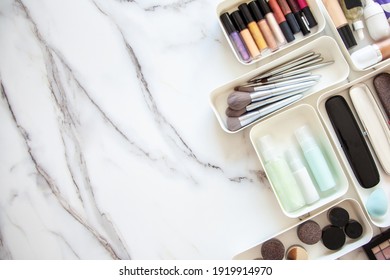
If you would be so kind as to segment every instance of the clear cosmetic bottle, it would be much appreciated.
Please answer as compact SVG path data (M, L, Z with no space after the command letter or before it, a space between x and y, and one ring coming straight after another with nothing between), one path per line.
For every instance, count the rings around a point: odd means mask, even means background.
M335 187L336 183L330 168L326 159L324 155L314 137L308 125L306 125L299 128L295 131L295 135L302 150L305 158L318 186L320 190L324 192L329 190Z
M265 135L258 140L258 143L266 171L282 206L288 212L292 212L299 209L305 205L304 199L300 189L286 161L282 155L283 153L275 148L273 138L269 135Z
M340 5L348 22L352 24L353 29L357 34L359 39L362 40L364 39L364 32L363 13L364 11L362 2L359 0L340 0Z

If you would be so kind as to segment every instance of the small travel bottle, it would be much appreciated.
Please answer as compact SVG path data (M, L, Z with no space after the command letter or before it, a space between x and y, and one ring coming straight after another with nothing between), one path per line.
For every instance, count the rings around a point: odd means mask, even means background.
M268 47L266 42L264 39L263 35L260 30L257 24L253 18L250 12L246 3L244 3L238 6L238 7L241 12L242 15L245 23L246 23L249 30L252 36L256 43L256 44L260 51L265 51Z
M324 192L329 190L335 187L336 183L327 161L319 146L314 137L309 127L305 125L296 130L295 133L296 138L303 152L305 158L318 186L320 190Z
M341 0L340 5L342 9L347 20L352 24L353 30L357 32L359 40L363 40L364 38L364 34L363 29L364 31L363 14L363 5L361 1L359 0Z
M297 151L293 148L289 148L286 152L286 157L291 170L299 186L305 200L308 205L312 204L320 199L318 192L310 176L299 155Z
M236 28L234 26L232 22L228 13L223 13L220 17L222 23L231 41L236 52L239 56L244 62L249 62L251 59L250 55Z
M252 58L256 58L261 55L261 54L252 36L246 26L242 18L241 14L239 10L236 10L231 14L233 21L238 29L240 33L240 34L244 41L252 57Z
M258 140L258 143L262 157L264 161L265 168L270 181L274 187L276 193L283 208L288 212L292 212L297 210L304 206L305 202L302 193L286 161L282 155L282 153L275 148L273 138L269 135L265 135Z

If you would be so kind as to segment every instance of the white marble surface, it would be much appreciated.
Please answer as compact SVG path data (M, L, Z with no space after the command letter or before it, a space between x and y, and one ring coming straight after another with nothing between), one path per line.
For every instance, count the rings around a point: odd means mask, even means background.
M212 89L246 72L249 68L239 65L232 54L217 22L215 11L219 0L0 0L0 80L1 84L0 117L0 259L228 259L261 240L297 222L284 216L279 208L249 141L248 130L231 136L223 132L210 108L209 95ZM360 250L344 258L366 258Z

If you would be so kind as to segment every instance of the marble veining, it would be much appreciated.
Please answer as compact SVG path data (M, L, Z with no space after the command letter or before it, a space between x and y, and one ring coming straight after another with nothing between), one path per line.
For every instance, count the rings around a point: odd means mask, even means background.
M144 1L98 0L3 0L0 4L0 76L1 90L0 113L0 259L231 259L234 255L296 222L284 216L280 210L250 143L248 131L230 136L221 130L210 108L208 98L212 89L246 72L248 68L237 63L217 23L215 12L218 1L196 0L177 1L151 0Z

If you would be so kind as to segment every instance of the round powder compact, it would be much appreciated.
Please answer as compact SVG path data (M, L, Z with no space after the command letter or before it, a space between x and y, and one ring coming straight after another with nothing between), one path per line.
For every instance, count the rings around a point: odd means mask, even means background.
M298 226L297 231L298 238L304 243L310 245L316 244L321 238L322 233L320 225L314 221L310 220L307 221Z
M344 208L338 207L334 207L328 211L328 218L331 224L338 227L343 227L348 223L349 219L349 214Z
M261 249L261 253L264 260L282 260L284 257L285 252L285 248L283 244L280 240L273 238L263 243Z
M286 253L286 259L289 260L307 260L308 258L308 253L307 253L306 249L299 245L294 245L290 247L289 247Z
M351 219L344 228L345 234L350 238L355 239L359 238L362 234L363 232L363 228L361 224L358 221L354 220Z
M322 240L325 247L331 250L337 250L341 248L345 243L346 239L346 236L343 230L343 229L333 225L327 225L322 231Z

